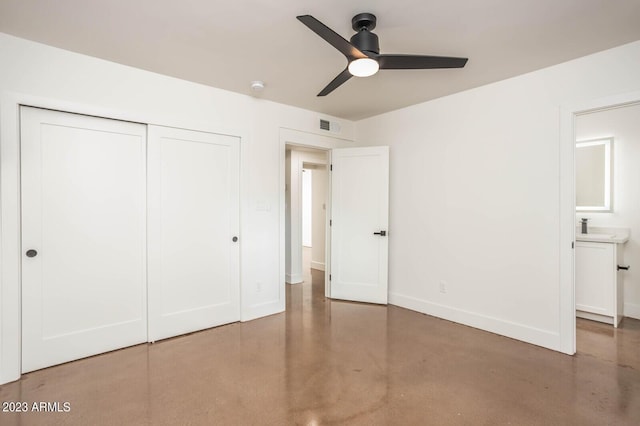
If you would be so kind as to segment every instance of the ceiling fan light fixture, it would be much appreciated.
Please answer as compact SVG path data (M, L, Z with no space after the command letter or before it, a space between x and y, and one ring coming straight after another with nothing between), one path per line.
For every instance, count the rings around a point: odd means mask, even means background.
M325 96L332 92L346 82L353 76L362 77L367 77L375 74L379 69L396 70L436 69L447 68L463 68L469 58L421 55L397 54L380 54L378 36L372 32L376 25L376 16L370 13L360 13L352 18L352 28L357 32L348 41L311 15L305 15L297 16L297 19L344 55L349 63L347 68L341 72L326 86L318 93L319 97Z
M377 73L379 69L379 64L375 59L367 58L359 58L361 59L356 59L350 62L348 66L349 71L353 76L360 77L366 77L371 76Z

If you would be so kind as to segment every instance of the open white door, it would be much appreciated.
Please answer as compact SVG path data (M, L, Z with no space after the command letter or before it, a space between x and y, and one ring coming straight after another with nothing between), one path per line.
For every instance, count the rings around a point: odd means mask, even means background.
M148 224L149 341L153 341L233 322L240 320L239 257L239 138L230 136L173 128L149 125L148 154Z
M336 149L332 150L331 193L332 202L331 207L331 267L330 276L331 298L372 303L386 304L388 297L388 216L389 147L385 146L375 147Z

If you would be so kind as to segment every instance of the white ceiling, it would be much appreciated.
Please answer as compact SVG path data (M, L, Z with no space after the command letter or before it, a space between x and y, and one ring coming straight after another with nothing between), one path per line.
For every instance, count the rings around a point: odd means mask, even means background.
M28 39L143 69L249 95L251 80L262 80L266 83L263 98L353 120L367 117L500 80L640 39L640 0L261 0L54 0L0 0L0 31ZM360 12L371 12L378 16L377 29L382 53L403 53L470 57L466 68L449 70L385 70L370 78L353 78L327 97L317 99L316 94L346 66L345 58L296 19L296 15L311 14L347 39L352 35L351 17Z

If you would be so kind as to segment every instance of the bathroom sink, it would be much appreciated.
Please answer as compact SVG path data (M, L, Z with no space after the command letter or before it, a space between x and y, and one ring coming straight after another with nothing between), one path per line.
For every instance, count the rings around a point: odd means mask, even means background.
M579 234L575 237L578 239L603 239L605 240L614 238L617 235L613 234L605 234L595 233L591 233L589 234Z
M616 244L624 244L629 240L630 232L628 228L593 227L589 229L590 232L582 235L580 227L577 227L575 237L576 241L591 242L598 242Z
M591 242L616 243L624 243L628 240L628 236L615 234L593 233L587 234L576 234L576 241Z

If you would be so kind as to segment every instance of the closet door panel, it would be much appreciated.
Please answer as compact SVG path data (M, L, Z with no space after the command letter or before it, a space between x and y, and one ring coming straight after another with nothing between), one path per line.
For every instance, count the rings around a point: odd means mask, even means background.
M147 341L146 246L146 125L27 107L21 107L22 263L22 371L26 372Z
M240 319L239 292L239 244L238 238L239 197L239 139L235 137L149 125L148 174L149 232L149 329L151 341L170 337L236 321Z

